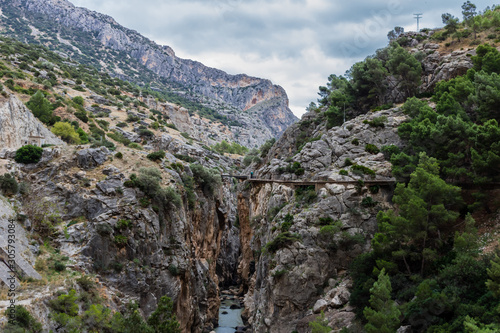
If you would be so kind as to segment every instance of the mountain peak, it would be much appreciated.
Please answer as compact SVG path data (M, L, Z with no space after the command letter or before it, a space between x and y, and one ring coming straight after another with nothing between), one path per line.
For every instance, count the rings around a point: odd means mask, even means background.
M78 7L66 0L55 0L45 1L39 0L8 2L4 0L2 7L9 9L5 26L23 24L31 30L30 26L40 31L39 36L13 31L6 34L21 40L36 43L42 42L51 49L64 52L74 59L85 63L89 63L118 77L141 84L148 82L165 86L174 92L214 110L222 116L244 125L233 133L245 132L243 136L235 135L235 141L248 146L259 145L273 137L279 137L288 126L297 120L288 106L288 98L284 89L268 80L249 76L245 74L231 75L221 70L206 66L197 61L177 57L170 46L161 46L132 30L122 26L109 16ZM16 16L27 18L15 22Z

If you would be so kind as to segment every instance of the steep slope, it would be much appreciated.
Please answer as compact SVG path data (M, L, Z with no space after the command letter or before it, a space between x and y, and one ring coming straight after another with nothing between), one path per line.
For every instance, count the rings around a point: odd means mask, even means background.
M293 331L308 332L308 322L317 317L320 311L324 311L330 327L339 329L353 325L355 315L348 303L352 281L346 272L353 259L370 248L369 242L376 230L376 215L379 209L389 206L394 179L391 174L391 166L382 153L372 153L365 150L367 143L380 147L390 145L403 146L397 134L397 127L407 119L399 107L358 117L338 127L327 130L323 122L315 122L319 114L313 111L305 114L299 123L290 127L272 148L262 166L255 171L256 178L274 180L279 182L255 183L243 190L238 198L241 230L240 234L243 258L239 269L247 292L245 298L245 307L252 327L258 332L288 332ZM297 133L307 132L307 137L316 139L297 149ZM373 127L366 123L382 117L385 127ZM310 180L312 185L300 184ZM373 180L381 185L372 185Z
M108 16L74 6L68 1L17 0L0 2L4 17L2 21L4 34L32 43L42 43L52 49L61 51L72 58L92 64L117 76L140 83L148 82L151 87L157 85L162 89L168 89L185 97L196 100L237 122L258 136L257 142L250 142L260 144L272 137L278 137L296 118L288 108L288 99L284 90L279 86L273 85L270 81L244 75L230 75L220 70L207 67L196 61L178 58L170 47L157 45L136 32L121 26Z

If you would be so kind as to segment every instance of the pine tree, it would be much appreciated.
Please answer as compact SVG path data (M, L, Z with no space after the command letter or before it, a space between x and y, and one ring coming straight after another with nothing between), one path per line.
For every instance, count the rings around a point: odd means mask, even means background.
M489 261L491 262L491 268L486 269L489 277L491 278L487 280L486 285L487 287L492 293L495 297L500 298L500 258L496 255L494 259L494 260Z
M456 220L458 213L449 209L461 202L460 188L448 184L439 177L439 164L435 158L430 158L424 153L420 153L420 163L412 174L408 186L397 184L393 201L397 205L398 215L394 211L382 212L376 217L379 222L379 231L384 237L375 235L373 243L374 249L381 249L392 250L392 257L403 261L407 269L407 273L411 275L412 271L411 267L420 261L420 274L424 275L425 261L431 261L437 257L443 241L440 236L440 230L449 223Z
M173 301L168 297L165 296L161 297L157 308L151 315L146 322L158 333L179 333L181 332L179 323L176 319L175 313L173 309Z
M363 312L364 315L368 322L365 326L365 330L369 333L390 333L395 332L400 323L400 318L401 313L396 304L391 298L392 286L389 277L383 268L378 277L378 279L370 290L370 303L371 307L366 307Z
M41 91L37 91L30 99L27 103L27 106L39 120L46 124L53 124L52 106L50 102L46 99Z

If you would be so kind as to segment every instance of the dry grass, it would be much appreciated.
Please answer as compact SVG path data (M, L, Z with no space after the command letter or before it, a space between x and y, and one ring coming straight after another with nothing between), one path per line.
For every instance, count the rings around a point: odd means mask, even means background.
M459 50L476 50L477 46L485 43L495 46L494 40L488 38L489 35L493 34L497 35L497 38L500 38L500 32L495 31L495 28L491 28L489 29L478 33L475 41L472 35L466 38L462 38L459 42L457 39L449 37L443 41L438 41L430 39L424 42L430 42L435 43L440 45L439 51L442 56L450 54L454 51ZM471 45L473 42L478 45ZM437 31L443 31L442 30Z

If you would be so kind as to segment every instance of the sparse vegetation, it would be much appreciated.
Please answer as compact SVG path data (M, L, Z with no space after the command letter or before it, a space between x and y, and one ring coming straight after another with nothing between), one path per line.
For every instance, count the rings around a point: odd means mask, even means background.
M165 152L163 150L159 150L159 151L148 154L147 157L149 159L152 161L159 161L165 158Z

